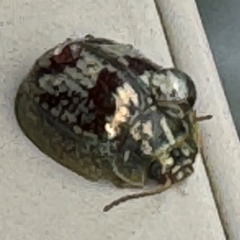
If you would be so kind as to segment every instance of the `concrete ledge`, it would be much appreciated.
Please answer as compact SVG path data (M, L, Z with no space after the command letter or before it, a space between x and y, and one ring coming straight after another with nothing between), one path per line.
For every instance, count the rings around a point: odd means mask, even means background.
M205 163L207 168L210 179L224 225L226 232L231 240L240 240L240 188L239 180L240 172L240 144L227 102L223 91L216 67L201 22L196 5L194 0L177 1L171 0L166 1L162 0L157 0L158 4L169 41L169 44L176 66L185 71L195 80L199 91L199 99L197 106L199 113L211 113L214 117L211 121L203 123L201 127L203 138L203 152L206 159Z

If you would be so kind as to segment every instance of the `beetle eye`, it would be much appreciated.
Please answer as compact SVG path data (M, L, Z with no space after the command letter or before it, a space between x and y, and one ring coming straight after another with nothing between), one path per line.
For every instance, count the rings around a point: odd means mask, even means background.
M179 158L181 156L181 152L179 148L176 148L171 151L171 156L174 158Z
M161 174L161 167L159 162L158 161L154 161L150 166L150 175L153 177L155 177Z
M188 102L191 107L193 107L195 102L195 101L194 97L190 97L190 95L187 99Z
M174 149L170 152L170 156L174 159L175 164L177 164L182 165L183 163L186 159L185 155L183 155L182 150L180 148L176 148Z
M161 170L162 170L161 166L159 162L160 161L156 161L152 162L149 168L149 178L155 180L157 180L160 184L164 184L166 181L166 177L163 175Z

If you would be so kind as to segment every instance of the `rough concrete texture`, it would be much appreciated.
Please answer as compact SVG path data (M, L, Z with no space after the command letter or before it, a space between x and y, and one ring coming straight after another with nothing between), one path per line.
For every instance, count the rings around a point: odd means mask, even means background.
M0 99L0 210L0 239L16 240L25 239L37 240L44 239L57 240L66 239L73 240L77 239L88 240L113 239L117 240L134 239L209 240L221 240L225 239L202 162L198 159L196 165L196 173L182 184L160 195L135 200L122 205L107 213L102 212L103 206L118 197L137 190L117 189L108 183L92 183L62 167L43 154L23 135L16 122L13 110L14 99L17 88L36 58L45 50L73 34L81 36L88 33L134 44L137 48L159 63L165 66L172 66L171 60L158 16L153 2L146 0L137 3L133 0L69 1L56 1L11 0L0 2L0 82L1 86Z

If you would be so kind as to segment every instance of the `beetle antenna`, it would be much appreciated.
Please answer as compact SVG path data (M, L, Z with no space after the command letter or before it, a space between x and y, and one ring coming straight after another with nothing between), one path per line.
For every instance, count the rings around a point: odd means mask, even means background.
M120 199L115 200L109 204L104 207L103 211L106 212L113 208L114 207L124 202L128 201L132 199L142 198L143 197L150 196L162 193L163 192L170 188L172 186L172 182L169 177L168 179L167 177L167 181L164 186L162 186L159 188L152 190L139 193L128 195L118 198Z
M193 121L194 123L207 120L209 120L214 116L211 115L197 116L196 110L194 110L192 114Z
M195 117L194 121L197 122L208 120L209 120L214 116L210 115L206 115L204 116L195 116Z

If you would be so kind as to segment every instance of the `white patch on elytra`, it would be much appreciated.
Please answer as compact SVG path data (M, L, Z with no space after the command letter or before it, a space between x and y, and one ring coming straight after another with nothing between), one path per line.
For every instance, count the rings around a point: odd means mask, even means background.
M180 170L182 166L181 165L177 165L173 167L171 171L172 174L174 174Z
M174 98L179 97L177 98L182 99L186 98L187 94L188 94L187 91L186 85L183 80L182 82L171 70L167 71L166 70L166 75L164 74L153 74L152 82L154 86L160 87L161 91L169 97L172 98L171 96L174 92L173 93L173 89L177 95L178 96L174 96Z
M76 123L77 122L77 118L76 118L75 114L73 114L67 111L64 111L63 115L60 117L66 121L67 119L69 123Z
M124 156L123 157L124 162L127 162L130 156L130 150L128 150L124 152Z
M94 140L98 140L98 136L95 134L90 132L84 131L83 130L82 134L87 137L92 138Z
M118 134L117 129L113 128L115 127L112 127L110 123L106 123L105 125L105 129L108 134L108 138L111 139L115 138L117 135Z
M194 161L190 159L186 159L184 162L183 166L192 164L193 162Z
M143 130L143 134L145 134L149 136L149 137L153 137L154 136L153 129L152 121L151 120L147 121L147 122L142 124L143 129L142 132Z
M58 94L60 92L61 93L69 91L68 90L68 88L64 82L62 84L58 86L58 91L55 92L55 94Z
M180 171L176 174L176 178L178 181L184 178L184 173L181 171Z
M121 107L119 107L112 119L110 123L106 123L105 125L105 129L108 133L109 138L111 139L115 137L116 137L119 132L119 124L126 122L129 117L130 114L128 108L123 106Z
M46 110L49 108L49 105L45 102L42 103L42 108Z
M183 145L181 148L182 153L187 157L190 156L191 153L189 149L186 145Z
M163 159L162 157L160 160L162 167L162 174L166 173L174 164L174 159L171 157L170 157Z
M94 82L91 82L90 78L88 77L86 77L82 74L84 73L78 72L77 68L70 67L66 66L64 72L68 74L72 77L73 80L80 80L81 85L82 85L88 88L88 89L93 87L94 86Z
M113 138L118 135L119 131L119 124L127 122L130 116L129 105L130 107L131 101L136 106L140 105L139 104L138 95L128 83L124 83L123 86L117 88L116 93L114 96L116 103L116 110L110 122L105 124L105 130L108 132L109 138Z
M143 74L139 76L143 83L147 85L148 87L150 85L149 82L150 77L151 79L151 75L149 71L144 71L144 73Z
M82 133L82 129L77 125L76 124L73 128L73 131L77 134L81 134Z
M148 104L152 104L153 102L152 98L151 97L147 97L147 100Z
M45 66L45 68L50 66L51 64L51 62L49 58L40 58L38 61L39 66L44 68Z
M52 108L50 112L51 112L51 113L54 117L58 117L60 114L60 113L59 109L55 108Z
M186 169L185 167L185 172L187 172L189 174L193 173L193 170L191 168L187 167Z
M81 70L84 75L88 75L89 76L95 81L96 81L98 77L101 70L105 68L105 66L101 61L102 59L97 56L96 56L88 51L82 51L81 54L82 59L79 59L77 63L77 67Z
M152 106L149 108L155 112L157 111L157 110L156 106Z
M76 66L80 71L81 69L81 72L85 75L89 74L88 73L87 63L82 59L80 59L76 62Z
M138 95L134 90L129 83L124 83L123 86L117 88L116 93L117 91L117 98L120 98L123 105L125 105L129 106L131 102L136 106L139 106L139 102Z
M144 154L148 155L152 154L152 150L154 149L150 146L150 144L148 140L142 140L141 149L142 150Z
M55 81L55 77L53 75L49 75L50 74L46 75L42 76L44 77L39 78L39 83L40 87L44 89L46 91L51 94L54 94L53 84L51 84Z
M182 165L176 165L172 168L171 172L174 174L178 172L183 166L191 165L193 162L194 161L190 159L186 159L186 161L185 159ZM185 169L189 169L190 170L189 168L185 168Z
M130 132L130 133L135 140L137 141L141 139L141 133L139 127L141 126L141 122L139 121L135 123L134 126L131 127Z
M154 155L156 155L156 157L161 158L167 157L166 156L167 149L172 145L166 143L164 144L163 144L155 151Z
M127 68L129 64L127 60L122 57L119 57L118 59L118 63L119 62L123 64L124 64Z
M118 70L111 65L112 64L107 64L105 67L107 68L109 72L115 72Z
M162 119L161 117L160 124L164 132L166 137L171 145L175 144L175 140L171 130L168 125L165 117L163 117Z
M104 59L94 54L89 52L90 51L83 50L81 53L81 58L78 60L76 65L79 70L81 71L84 76L89 78L89 82L91 79L95 82L96 82L98 78L101 71L106 68L109 72L115 72L118 70L109 63L104 63Z

